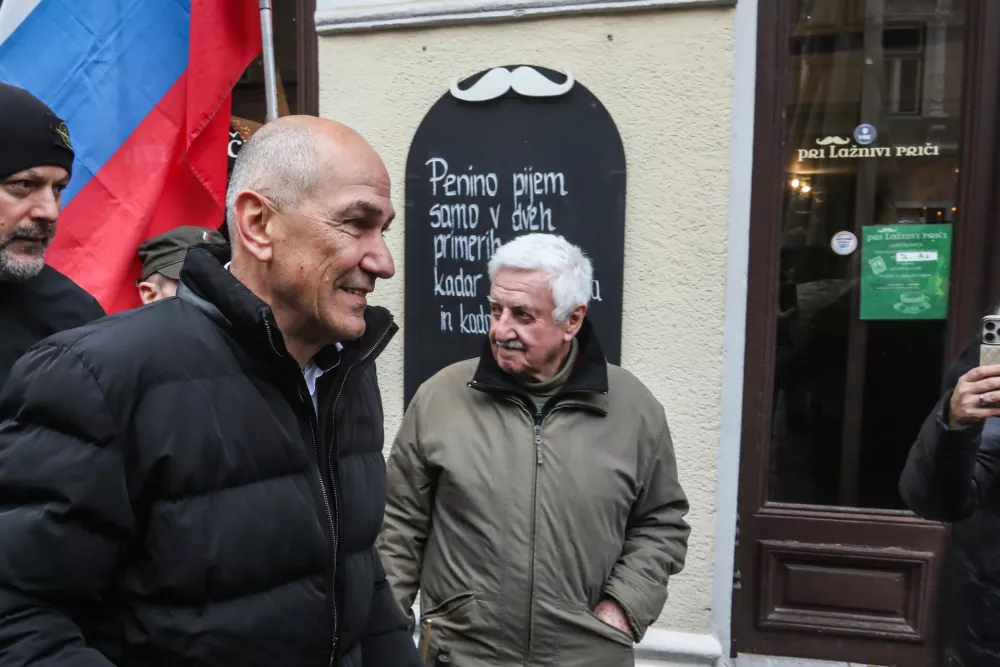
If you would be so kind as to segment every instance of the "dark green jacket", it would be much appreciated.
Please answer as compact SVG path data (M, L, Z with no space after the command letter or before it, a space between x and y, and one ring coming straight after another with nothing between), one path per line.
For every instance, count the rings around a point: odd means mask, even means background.
M398 601L408 611L421 590L422 631L429 619L432 646L447 644L460 667L560 665L622 667L634 665L633 638L603 623L591 612L603 597L615 598L625 610L637 641L661 612L667 597L668 578L683 567L689 528L683 519L689 506L678 480L673 449L663 408L643 384L623 369L607 363L588 323L581 332L578 364L562 389L540 413L521 387L499 369L487 345L481 359L458 363L441 371L418 390L403 420L388 463L389 494L379 550Z

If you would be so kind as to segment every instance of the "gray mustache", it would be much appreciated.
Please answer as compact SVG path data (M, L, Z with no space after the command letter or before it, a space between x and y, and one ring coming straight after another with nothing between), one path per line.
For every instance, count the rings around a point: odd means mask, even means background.
M466 90L459 89L459 78L454 81L450 89L452 95L460 100L470 102L481 102L499 98L512 89L519 94L526 97L554 97L564 94L570 90L575 82L573 76L565 70L566 81L560 84L553 82L536 70L527 66L519 66L511 72L502 67L492 69Z
M497 341L497 346L503 348L513 350L519 350L523 351L525 348L524 344L518 340L514 340L510 341Z
M828 136L821 139L816 139L816 144L823 146L834 144L839 145L845 145L850 143L850 140L834 136Z
M40 225L33 229L14 229L5 237L0 242L0 248L5 248L15 241L23 240L26 241L35 241L45 243L49 243L54 235L52 225Z

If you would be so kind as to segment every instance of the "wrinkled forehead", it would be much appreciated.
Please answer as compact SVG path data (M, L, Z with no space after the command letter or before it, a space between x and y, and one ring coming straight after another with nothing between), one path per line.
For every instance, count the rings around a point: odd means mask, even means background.
M520 307L537 308L550 307L553 303L553 297L549 277L545 272L516 269L501 269L497 274L491 286L489 298L491 302L506 307Z
M359 173L333 172L324 169L315 179L307 191L299 195L299 208L314 215L333 220L341 220L359 218L381 218L385 223L393 218L394 210L387 181L380 180L375 176Z

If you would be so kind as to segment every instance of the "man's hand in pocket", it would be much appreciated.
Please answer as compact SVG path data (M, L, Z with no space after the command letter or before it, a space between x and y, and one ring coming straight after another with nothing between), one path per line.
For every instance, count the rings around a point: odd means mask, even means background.
M627 616L618 603L611 599L603 599L597 606L594 611L595 615L606 624L619 630L631 637L632 633L630 625Z

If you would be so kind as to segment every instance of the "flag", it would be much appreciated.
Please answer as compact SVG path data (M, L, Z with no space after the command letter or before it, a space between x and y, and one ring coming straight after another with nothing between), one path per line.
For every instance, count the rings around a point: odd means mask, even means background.
M67 124L76 154L71 182L63 195L63 208L56 236L46 255L48 263L95 296L109 313L133 307L140 303L135 284L140 268L136 250L142 241L181 224L219 228L224 216L231 92L238 78L261 49L260 18L255 0L4 0L0 8L0 81L23 87L48 104Z

